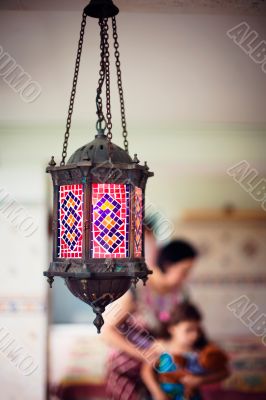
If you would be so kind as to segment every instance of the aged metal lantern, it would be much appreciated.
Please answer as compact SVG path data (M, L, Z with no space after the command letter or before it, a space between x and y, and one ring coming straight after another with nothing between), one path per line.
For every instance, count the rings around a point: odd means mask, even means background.
M44 272L51 287L55 276L63 278L69 290L77 297L91 306L96 314L94 323L99 333L104 322L102 315L106 306L123 295L130 287L140 279L145 283L150 272L145 264L144 253L144 233L143 228L145 201L145 188L148 177L153 176L146 163L141 166L136 154L132 160L128 152L127 127L126 122L118 39L116 23L117 7L109 0L92 0L83 12L77 56L61 163L57 167L53 156L46 171L52 175L54 189L53 230L53 258L48 271ZM96 95L97 119L95 139L75 152L66 164L67 149L76 90L86 22L88 16L99 18L100 36L100 76ZM110 86L109 35L109 20L111 18L114 43L114 52L116 61L117 77L121 108L122 124L125 150L112 143L112 124ZM104 113L102 94L105 85L106 111Z

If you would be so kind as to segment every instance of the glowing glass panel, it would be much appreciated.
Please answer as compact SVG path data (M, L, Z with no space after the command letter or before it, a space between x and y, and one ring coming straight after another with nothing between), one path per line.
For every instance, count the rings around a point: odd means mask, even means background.
M134 188L135 194L134 192L135 200L135 206L133 222L134 226L134 256L138 258L143 256L142 255L142 226L143 212L142 207L143 209L142 202L143 197L142 194L142 189L140 188L136 187Z
M130 206L129 202L130 190L130 186L122 184L92 184L92 229L91 252L91 257L96 258L125 258L129 257L129 210Z
M83 189L82 185L66 185L64 186L60 186L59 193L58 222L58 243L57 247L58 257L63 258L82 258L82 244L83 222Z

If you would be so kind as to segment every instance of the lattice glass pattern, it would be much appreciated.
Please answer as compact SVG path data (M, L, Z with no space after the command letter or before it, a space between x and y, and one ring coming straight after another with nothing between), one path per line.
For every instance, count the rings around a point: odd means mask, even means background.
M122 184L92 184L92 228L91 251L91 257L96 258L124 258L129 257L129 211L130 205L129 201L130 191L130 186Z
M59 193L58 222L58 257L63 258L82 258L82 245L83 223L83 187L80 183L76 185L70 185L60 186Z
M134 256L138 258L138 257L142 257L142 229L143 211L142 200L143 202L142 189L135 186L134 190L135 204L133 221L135 234L134 235Z

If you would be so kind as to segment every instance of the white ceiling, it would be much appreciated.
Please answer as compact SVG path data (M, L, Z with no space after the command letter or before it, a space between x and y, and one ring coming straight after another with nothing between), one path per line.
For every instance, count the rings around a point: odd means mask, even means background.
M266 4L265 0L182 0L114 0L115 4L120 7L121 11L133 11L140 12L144 11L157 12L197 13L233 14L244 15L266 15ZM0 9L5 10L52 10L77 11L82 9L89 1L87 0L62 0L58 1L50 0L0 0Z
M266 75L256 63L227 36L226 32L244 20L250 25L250 29L258 32L258 40L266 40L266 26L264 17L251 16L244 18L240 16L189 14L170 14L127 13L123 12L119 15L118 22L126 106L129 125L138 124L158 127L173 126L182 123L237 123L262 124L266 123ZM0 76L0 120L11 121L49 122L57 121L62 124L65 120L73 74L81 16L81 12L35 11L28 12L14 11L0 11L0 29L1 45L32 78L40 84L42 91L37 100L32 103L24 103ZM95 97L99 66L99 34L97 20L89 19L87 27L74 115L74 121L89 121L95 127ZM115 74L112 70L112 111L114 119L119 122L119 108Z

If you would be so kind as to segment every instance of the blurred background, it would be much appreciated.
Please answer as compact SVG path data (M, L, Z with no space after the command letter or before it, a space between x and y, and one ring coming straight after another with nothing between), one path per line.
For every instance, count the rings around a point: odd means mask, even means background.
M266 39L266 9L264 1L245 0L232 2L228 1L121 0L116 2L121 10L118 20L122 67L131 154L137 153L142 162L147 161L155 176L149 181L147 195L150 213L165 222L155 234L159 246L174 237L187 238L201 250L201 256L188 284L188 289L193 299L201 305L209 334L222 341L232 356L234 373L221 389L224 399L227 392L234 393L234 399L266 399L266 363L264 330L252 332L250 320L243 321L227 306L243 296L259 318L265 314L266 265L266 193L264 184L266 176L266 63L265 48L258 53L251 52ZM47 399L47 381L55 396L61 390L61 398L82 399L103 398L104 374L107 349L92 327L92 314L88 307L69 294L61 280L57 279L51 292L41 272L47 269L51 257L50 226L52 183L44 171L53 154L58 164L60 159L82 11L87 1L0 0L0 226L1 263L0 298L0 369L1 391L5 400ZM95 136L95 97L99 65L98 25L96 20L88 20L68 155ZM115 76L112 69L112 105L114 142L122 146L118 97ZM8 64L26 73L32 85L24 92L8 76ZM245 45L236 44L230 31L241 23L240 29L234 38L244 37L241 26L251 38ZM234 168L238 164L244 168L239 177L249 176L242 184ZM88 390L77 396L75 389L83 384ZM260 184L260 195L254 188Z

